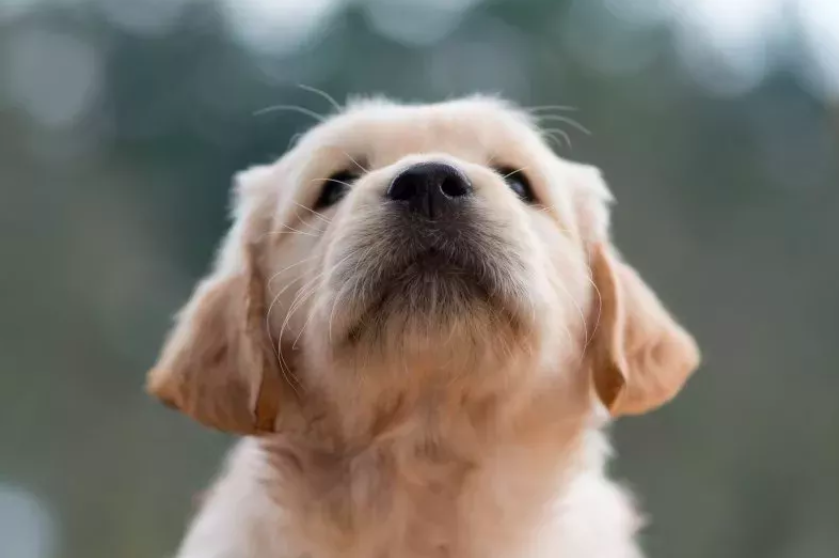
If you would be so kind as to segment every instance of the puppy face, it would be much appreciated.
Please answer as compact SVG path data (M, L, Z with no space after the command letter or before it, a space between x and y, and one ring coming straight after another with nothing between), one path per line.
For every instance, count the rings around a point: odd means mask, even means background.
M671 398L697 363L697 353L691 338L675 324L643 282L616 257L607 240L607 190L596 170L555 158L526 114L492 99L472 99L435 105L407 106L376 102L358 104L307 133L293 149L274 165L251 169L238 177L234 222L213 273L200 285L181 316L150 379L151 391L208 425L243 433L281 429L284 409L305 407L310 396L325 400L346 417L394 396L420 398L455 392L477 397L533 392L561 380L585 382L614 413L642 412Z
M464 103L429 107L361 106L316 131L299 146L310 166L303 178L315 185L298 203L321 214L310 214L294 228L314 235L293 240L314 257L307 272L314 282L288 331L299 339L309 369L324 371L340 368L379 374L373 381L415 381L431 382L430 374L445 382L461 372L481 374L484 386L494 381L491 376L523 368L524 361L555 360L570 355L583 326L579 305L588 306L587 267L580 241L568 232L566 220L548 214L555 204L549 193L547 154L523 117L491 105ZM326 377L324 389L343 382ZM289 262L279 249L277 267Z

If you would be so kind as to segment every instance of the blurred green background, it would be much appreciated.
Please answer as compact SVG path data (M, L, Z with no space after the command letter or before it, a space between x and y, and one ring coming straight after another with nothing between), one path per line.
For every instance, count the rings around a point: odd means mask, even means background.
M615 235L624 252L701 341L705 365L674 405L645 417L622 420L615 428L617 476L626 478L653 519L642 540L651 558L834 558L839 556L839 36L839 3L835 0L424 0L264 0L0 0L0 294L0 558L147 558L167 556L176 547L197 493L209 483L231 441L167 410L143 395L142 383L175 311L206 268L223 228L230 177L237 169L281 155L293 135L311 126L311 120L293 113L253 114L278 102L328 113L330 105L297 84L319 87L342 101L349 94L383 93L405 100L438 100L472 92L497 92L525 105L566 104L579 108L573 116L593 132L590 138L568 127L573 147L561 146L560 155L600 165L616 193Z

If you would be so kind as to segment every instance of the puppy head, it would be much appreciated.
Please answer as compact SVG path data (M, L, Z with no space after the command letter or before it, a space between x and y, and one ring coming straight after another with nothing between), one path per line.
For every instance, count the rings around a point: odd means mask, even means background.
M307 133L293 149L273 165L252 169L237 177L234 222L211 275L201 283L180 316L149 381L150 391L209 426L244 433L277 430L314 396L350 413L384 397L420 397L449 392L502 396L535 390L558 379L583 380L614 414L643 412L670 400L697 364L698 354L691 338L675 323L642 280L616 256L608 241L607 216L608 191L596 170L555 158L526 114L495 100L476 98L434 105L408 106L375 101L359 103Z

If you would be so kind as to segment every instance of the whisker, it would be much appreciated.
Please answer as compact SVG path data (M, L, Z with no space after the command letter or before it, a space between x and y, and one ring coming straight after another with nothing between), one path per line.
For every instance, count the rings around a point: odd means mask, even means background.
M573 149L570 137L564 130L557 128L543 128L542 132L552 139L556 139L557 135L564 139L569 149ZM557 140L558 147L562 148L562 143Z
M528 167L523 167L516 169L506 174L502 177L502 179L506 179L513 175L524 171L528 169Z
M544 134L544 138L550 147L558 151L563 150L564 146L563 142L554 134Z
M279 291L272 301L266 314L266 320L267 326L270 322L270 314L273 307L283 293L287 290L296 282L304 278L304 276L301 276L292 280L284 287Z
M308 85L302 84L297 84L297 87L304 90L318 95L330 103L334 109L338 112L342 112L343 108L333 97L324 91Z
M316 282L323 274L323 272L318 274L303 285L295 296L290 305L277 338L277 355L282 367L289 368L281 349L282 345L282 340L284 332L289 323L291 318L296 311L308 298L316 292ZM308 288L312 292L306 292ZM298 386L300 384L298 379Z
M292 201L296 206L305 210L309 212L327 224L331 223L331 219L328 218L321 213L318 212L297 202L292 200Z
M283 225L290 230L284 230L268 231L262 234L257 240L261 240L268 236L274 235L289 234L297 234L305 236L309 236L314 238L318 238L320 237L312 232L304 231L299 230L287 225Z
M270 319L271 312L275 304L283 293L295 283L303 278L303 275L289 282L273 299L266 313L265 325L266 333L271 341L274 348L274 353L280 365L280 370L284 378L291 388L299 395L299 393L292 380L293 376L290 376L287 372L288 367L281 353L280 347L282 339L278 338L276 346L274 345L273 338L271 334ZM299 380L294 379L299 385Z
M318 287L316 281L325 275L329 275L353 255L351 254L340 261L332 265L329 269L322 272L317 275L300 290L300 295L294 300L298 301L296 307L294 301L290 306L289 311L280 333L281 336L288 322L293 314L315 293ZM292 349L295 349L299 340L314 314L310 314L305 321L292 345ZM330 337L330 342L332 341L331 330L331 324L332 318L331 316L329 329ZM303 296L303 291L308 288L310 290ZM333 312L337 298L337 296L333 304Z
M538 121L553 121L562 122L568 124L587 135L591 136L593 133L577 121L571 118L562 115L554 114L546 114L537 116Z
M298 133L293 134L289 140L287 147L287 150L291 149L296 143L304 134L301 132L296 132Z
M318 281L325 273L321 273L316 276L304 287L300 290L297 296L290 306L280 333L280 339L288 323L289 324L292 317L316 292L318 288ZM295 350L298 342L305 328L312 316L310 314L306 319L300 331L292 344L292 350Z
M325 150L332 149L340 151L351 162L359 169L366 174L372 171L367 168L345 150L341 146L333 144L327 144L320 147Z
M350 160L353 163L361 170L366 174L370 174L370 170L366 168L362 165L354 158L348 153L345 150L344 153Z
M289 270L312 260L317 256L313 256L294 263L285 267L276 273L271 276L266 282L266 286L270 289L271 282L273 281L282 274Z
M330 182L336 183L347 186L347 187L352 188L352 184L333 178L329 177L331 178L322 178L314 179L310 182L319 182L323 183Z

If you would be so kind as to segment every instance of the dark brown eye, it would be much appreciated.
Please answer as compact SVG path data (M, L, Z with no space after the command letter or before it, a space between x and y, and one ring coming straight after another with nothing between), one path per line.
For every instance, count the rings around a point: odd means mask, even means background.
M501 167L496 170L507 183L511 190L524 202L530 204L536 203L536 199L529 181L523 169L519 169L507 167Z
M336 204L347 194L353 183L359 176L351 171L343 170L332 175L325 180L321 193L314 206L314 210L327 208Z

